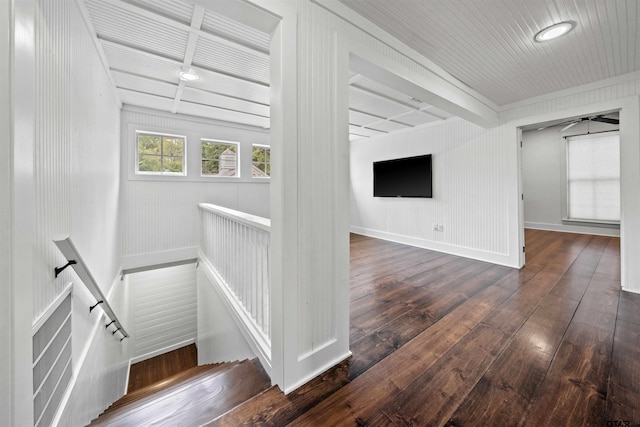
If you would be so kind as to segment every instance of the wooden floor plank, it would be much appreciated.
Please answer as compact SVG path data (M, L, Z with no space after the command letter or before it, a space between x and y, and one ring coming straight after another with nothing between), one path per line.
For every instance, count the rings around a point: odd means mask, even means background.
M121 411L105 418L99 417L94 425L117 426L150 426L201 425L270 387L270 380L256 359L237 364L223 374L208 378L202 379L194 383L188 383L140 406L136 406L133 410Z
M566 425L603 425L608 376L612 349L619 290L615 290L617 282L594 275L559 348L542 385L538 390L527 414L522 415L526 418L525 425L534 426L562 423Z
M127 393L131 393L154 383L181 372L197 366L197 350L195 344L186 346L140 362L131 365Z
M578 303L574 301L547 296L514 337L509 345L462 403L449 421L449 425L518 425L522 414L529 406L537 389L544 378L555 353L574 314Z
M614 425L640 425L640 331L637 324L628 323L618 319L616 326L613 348L611 369L607 395L607 401L604 422L622 422ZM635 309L640 311L640 305Z
M400 426L419 426L442 425L447 422L455 410L465 398L469 390L473 389L506 344L510 338L500 330L492 327L480 324L464 337L448 353L414 381L386 405L383 411L394 423Z
M491 287L477 294L455 309L430 328L403 346L401 351L397 351L376 364L363 375L354 380L296 420L291 425L298 426L321 425L356 425L356 420L369 420L375 417L386 402L390 401L401 390L407 387L418 376L428 369L476 326L493 309L511 295L512 291L498 287Z
M273 388L220 418L213 425L363 426L524 425L601 425L611 419L639 423L640 354L640 296L620 292L620 255L618 238L525 229L527 264L518 270L355 235L351 235L351 357L336 373L329 372L286 396Z

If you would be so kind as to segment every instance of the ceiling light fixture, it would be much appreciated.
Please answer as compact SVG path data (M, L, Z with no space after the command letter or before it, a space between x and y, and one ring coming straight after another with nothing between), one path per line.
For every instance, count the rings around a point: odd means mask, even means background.
M181 71L179 72L179 76L180 80L187 81L192 81L199 80L200 76L192 70L188 70L190 71Z
M535 35L534 40L538 42L543 42L551 40L559 37L566 34L573 29L575 23L568 21L556 23L540 31Z

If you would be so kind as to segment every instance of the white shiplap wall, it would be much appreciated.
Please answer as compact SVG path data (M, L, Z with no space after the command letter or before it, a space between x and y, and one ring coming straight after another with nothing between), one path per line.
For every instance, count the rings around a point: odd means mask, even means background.
M37 259L34 274L34 317L38 316L62 291L70 280L76 280L69 268L54 281L51 269L66 262L51 240L61 236L71 236L106 294L120 266L119 221L119 104L73 0L38 1L36 25L36 95L35 166L36 200L35 251Z
M123 262L125 269L196 257L198 242L198 203L207 202L269 218L269 180L250 178L251 144L270 144L268 131L190 117L131 107L125 107L122 112L122 127L121 132L123 169L121 175L124 200L123 207ZM187 136L188 177L172 179L141 179L133 175L134 135L136 130L164 131ZM204 178L199 177L200 161L200 138L218 139L240 142L241 178Z
M195 264L188 264L179 266L157 269L131 274L127 277L131 303L129 316L131 324L132 344L131 359L135 362L149 358L186 345L195 342L197 327L196 274Z
M392 135L387 135L351 143L351 229L356 232L441 251L509 265L509 231L504 225L508 223L508 183L512 178L507 166L509 160L499 130L489 131L460 119L453 119L442 125L428 126ZM373 198L373 162L383 160L412 156L432 153L433 199L405 198ZM433 224L443 225L443 231L433 231Z
M53 268L67 263L51 241L56 238L71 236L104 293L108 294L118 282L114 280L120 268L120 247L119 185L120 157L119 133L120 129L119 102L77 5L73 0L38 0L35 9L35 79L34 180L35 220L33 236L33 315L35 320L61 294L70 282L74 282L72 335L73 345L73 377L70 388L61 405L64 409L59 418L61 425L85 425L109 404L122 394L126 368L122 345L115 338L96 333L102 328L100 308L88 315L88 305L95 303L71 269L65 270L58 278L54 278ZM99 393L92 387L100 382ZM93 361L108 362L90 366ZM87 354L94 358L88 364Z

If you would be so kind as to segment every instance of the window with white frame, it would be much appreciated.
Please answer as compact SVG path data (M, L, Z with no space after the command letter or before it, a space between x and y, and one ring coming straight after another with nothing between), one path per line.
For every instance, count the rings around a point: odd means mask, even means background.
M137 131L136 136L137 153L136 158L136 174L161 175L178 175L182 176L186 175L186 165L185 161L186 143L186 136L155 133L151 132Z
M201 172L202 176L231 177L239 177L238 147L238 143L225 141L207 140L202 139L201 142Z
M265 145L260 145L254 144L252 147L252 177L257 178L269 178L271 170L270 157L270 147Z
M620 142L618 132L603 133L571 137L567 137L567 215L569 220L614 223L620 221Z

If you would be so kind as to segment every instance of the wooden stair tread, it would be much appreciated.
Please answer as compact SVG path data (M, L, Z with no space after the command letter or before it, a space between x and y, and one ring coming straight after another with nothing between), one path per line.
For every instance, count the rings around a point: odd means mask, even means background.
M228 363L211 364L198 366L173 375L161 381L149 385L133 392L126 394L105 410L104 414L112 412L126 405L132 405L134 402L138 402L143 405L146 397L163 392L169 393L177 387L182 387L190 383L196 382L204 377L207 377L224 372L240 362L230 362Z
M187 425L201 425L232 409L238 405L267 389L271 386L269 378L258 361L254 360L236 363L223 371L211 376L204 375L197 381L188 381L177 386L161 392L147 396L142 399L131 404L120 407L116 410L102 415L92 422L90 426L100 426L104 425L115 426L150 425L160 426Z
M284 426L332 395L349 382L349 376L350 358L324 372L299 388L286 395L276 386L271 387L249 399L205 424L206 427L219 427L247 425Z

